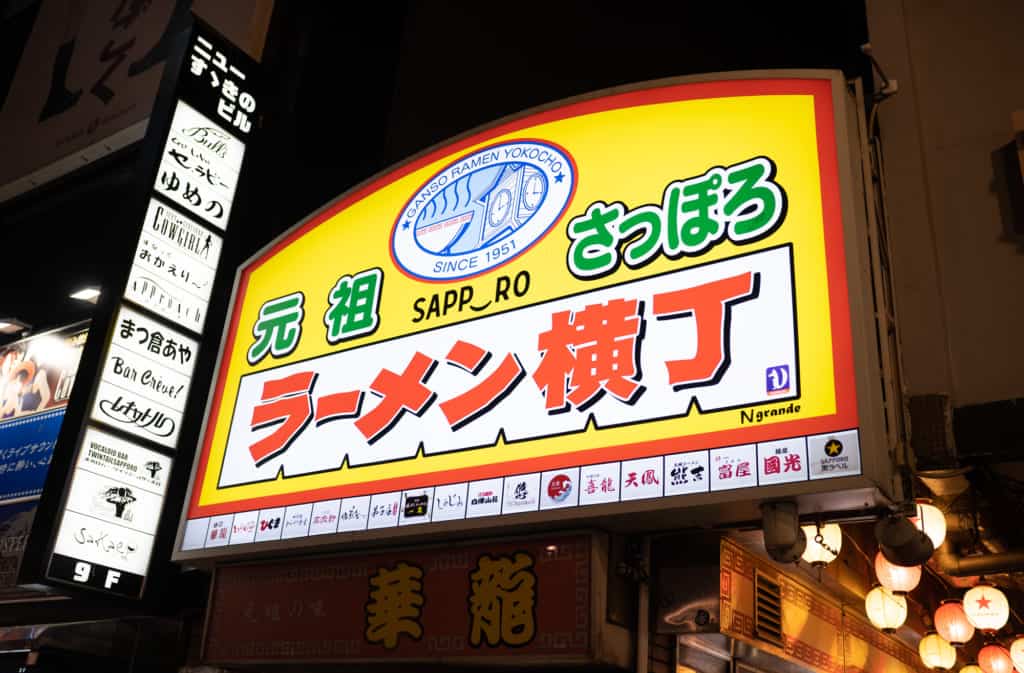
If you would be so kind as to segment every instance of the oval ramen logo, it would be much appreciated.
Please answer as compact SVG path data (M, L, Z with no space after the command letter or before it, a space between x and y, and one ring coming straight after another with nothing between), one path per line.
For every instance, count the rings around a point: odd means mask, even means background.
M575 165L566 151L552 144L540 141L523 140L502 143L477 150L460 158L432 176L407 202L395 224L392 236L392 254L397 265L410 276L430 281L454 281L482 274L519 256L545 235L564 212L573 192L576 176Z

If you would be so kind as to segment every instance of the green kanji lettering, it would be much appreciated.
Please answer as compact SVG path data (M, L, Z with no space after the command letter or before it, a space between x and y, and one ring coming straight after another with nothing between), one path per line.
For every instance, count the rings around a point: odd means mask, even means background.
M304 315L303 305L305 297L301 291L269 300L261 306L258 319L253 327L252 333L256 340L247 351L247 359L250 365L258 364L269 352L274 358L284 357L294 351L301 339L301 325Z
M372 333L377 329L379 322L379 305L383 279L383 273L378 267L359 272L353 276L345 275L340 278L328 296L329 306L324 316L324 322L327 328L327 341L331 344Z

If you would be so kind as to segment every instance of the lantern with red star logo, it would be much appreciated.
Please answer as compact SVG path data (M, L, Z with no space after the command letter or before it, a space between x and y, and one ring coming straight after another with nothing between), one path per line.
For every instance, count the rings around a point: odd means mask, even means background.
M1009 606L1006 598L1002 591L992 585L984 584L979 584L966 592L963 601L964 612L969 622L978 629L987 632L994 632L999 630L1007 623L1009 616Z

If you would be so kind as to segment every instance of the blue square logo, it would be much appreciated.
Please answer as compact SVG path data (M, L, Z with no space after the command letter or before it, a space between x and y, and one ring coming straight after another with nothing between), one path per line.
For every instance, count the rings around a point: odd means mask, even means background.
M790 369L789 365L777 365L766 369L766 393L769 395L777 395L789 392L791 388L790 383Z

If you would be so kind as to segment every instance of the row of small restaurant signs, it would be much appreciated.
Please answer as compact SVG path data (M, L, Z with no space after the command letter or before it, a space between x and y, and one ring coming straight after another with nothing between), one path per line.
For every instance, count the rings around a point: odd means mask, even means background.
M175 553L177 560L231 553L258 553L261 541L288 539L293 546L394 535L406 523L452 528L475 516L509 517L561 507L585 517L609 507L716 491L778 485L825 491L828 478L861 475L861 450L876 445L858 413L844 230L839 160L849 153L841 109L845 88L838 73L653 84L587 98L496 125L426 154L348 193L284 235L240 268Z
M800 482L860 474L858 433L854 431L815 436L633 460L576 467L423 488L308 503L188 520L182 542L182 550L209 548L403 526L587 506ZM838 443L844 455L830 456L825 446Z
M47 572L49 578L136 598L142 594L176 450L202 337L209 327L208 307L245 152L244 138L251 130L255 106L251 64L197 27L193 32L177 86L178 93L164 140L158 168L126 283L117 306L77 452ZM147 143L161 130L153 123Z

